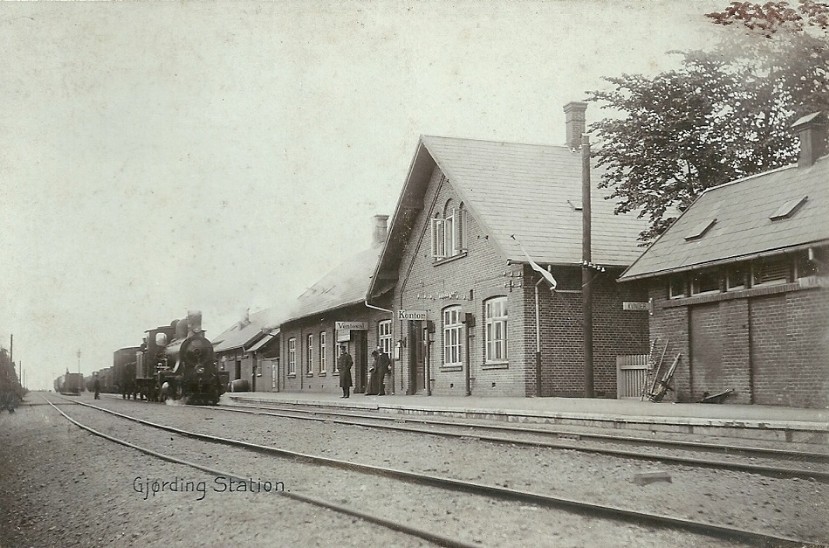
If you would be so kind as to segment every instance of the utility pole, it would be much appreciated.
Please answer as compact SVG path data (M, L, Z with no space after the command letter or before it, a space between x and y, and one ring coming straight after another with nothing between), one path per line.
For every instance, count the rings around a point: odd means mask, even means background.
M81 351L80 348L77 352L78 366L78 372L80 375L81 371L80 364L81 355Z
M582 136L581 146L582 158L582 164L583 252L582 275L583 319L584 363L584 385L585 397L589 398L594 397L593 344L592 297L591 279L592 275L590 266L592 262L591 239L591 191L590 162L591 150L589 137L585 132Z

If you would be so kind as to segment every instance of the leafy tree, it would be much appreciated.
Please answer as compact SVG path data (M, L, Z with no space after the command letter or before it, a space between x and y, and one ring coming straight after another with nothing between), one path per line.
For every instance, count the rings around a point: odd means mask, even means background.
M590 126L602 143L595 153L599 165L606 168L599 187L612 187L611 198L617 199L616 212L636 212L649 218L650 227L640 235L645 243L661 233L674 221L678 212L691 204L704 189L746 176L789 164L796 159L797 147L789 126L797 117L829 107L829 6L808 0L802 0L796 8L783 1L761 4L737 1L721 12L706 14L713 23L731 28L721 43L709 51L671 52L682 56L680 68L650 77L625 74L604 79L612 85L609 90L589 92L588 100L600 103L600 108L619 112L621 117L608 117Z

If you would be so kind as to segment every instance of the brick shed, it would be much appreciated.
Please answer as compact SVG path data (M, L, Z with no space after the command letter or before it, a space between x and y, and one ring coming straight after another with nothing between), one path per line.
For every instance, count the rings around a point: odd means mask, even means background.
M800 136L801 148L799 163L746 178L706 190L621 277L621 282L648 283L652 309L650 335L660 350L667 345L667 356L682 355L675 376L675 398L680 401L697 401L705 395L735 390L727 402L824 408L829 402L829 195L829 158L826 154L827 119L824 114L813 114L798 121L794 127Z

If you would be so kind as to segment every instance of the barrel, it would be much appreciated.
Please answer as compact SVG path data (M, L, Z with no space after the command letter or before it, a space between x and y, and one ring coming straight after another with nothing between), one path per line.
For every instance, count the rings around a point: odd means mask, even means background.
M231 392L246 392L250 391L250 382L246 379L236 379L231 382Z

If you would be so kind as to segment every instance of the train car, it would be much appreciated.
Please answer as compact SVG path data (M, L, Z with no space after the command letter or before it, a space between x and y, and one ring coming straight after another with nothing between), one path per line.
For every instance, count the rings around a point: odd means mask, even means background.
M136 399L138 396L138 388L136 382L136 354L139 350L139 346L131 346L116 350L113 355L112 377L113 389L113 393L120 393L123 399Z
M7 410L11 413L14 413L16 407L23 397L25 392L18 379L13 362L12 362L8 353L5 349L0 349L0 411Z
M55 392L66 395L78 395L84 390L84 380L81 373L71 373L67 371L65 374L57 378L54 383Z
M189 312L185 319L175 320L168 326L163 326L148 330L143 343L135 352L135 377L136 389L140 392L142 397L152 401L179 400L192 404L206 403L216 405L225 389L214 356L212 343L206 338L201 326L201 312Z

